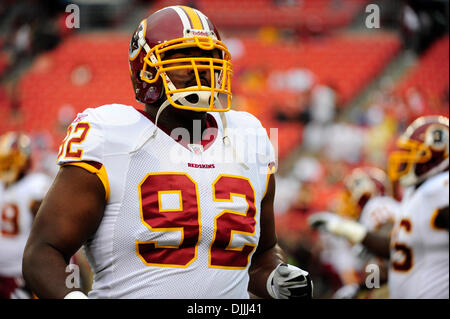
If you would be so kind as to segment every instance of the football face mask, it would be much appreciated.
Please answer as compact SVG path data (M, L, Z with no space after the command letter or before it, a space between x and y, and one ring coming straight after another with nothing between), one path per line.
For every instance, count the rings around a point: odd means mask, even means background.
M397 149L389 156L388 165L388 173L391 180L396 181L401 179L414 171L414 167L417 162L418 164L427 162L432 158L431 150L425 145L417 141L405 139L400 139L397 143Z
M389 176L392 181L400 181L401 184L406 187L417 184L430 177L448 168L449 158L449 137L448 118L440 116L425 116L417 119L409 126L404 134L397 140L397 149L392 152L389 156L388 163L388 172Z
M219 32L210 20L198 10L184 6L170 6L157 11L147 18L141 21L132 37L129 48L129 63L131 79L137 102L145 104L159 104L160 109L171 106L181 109L196 111L228 111L231 106L231 88L232 68L230 52L221 40ZM187 83L179 82L174 74L178 75L182 73L187 74L192 78ZM190 50L190 54L178 54L171 56L174 52L185 52ZM195 50L196 54L192 54Z
M232 67L230 54L223 43L210 37L199 37L195 36L194 38L184 38L172 40L154 47L148 52L144 59L145 63L140 75L140 79L152 85L161 78L167 100L171 105L177 108L196 111L228 111L231 106L231 87ZM176 87L167 73L182 70L192 73L195 77L195 83L187 87ZM164 59L165 54L177 50L191 48L197 48L201 50L210 51L212 56L172 58ZM208 79L210 86L205 85L201 75L205 73L209 74ZM157 70L154 76L148 70L153 68ZM209 72L203 72L205 70Z
M390 193L391 189L388 184L387 180L387 176L384 171L375 167L361 167L353 170L344 180L344 184L345 188L338 209L338 214L348 217L355 220L359 219L361 213L368 200L375 196L383 195L387 192Z

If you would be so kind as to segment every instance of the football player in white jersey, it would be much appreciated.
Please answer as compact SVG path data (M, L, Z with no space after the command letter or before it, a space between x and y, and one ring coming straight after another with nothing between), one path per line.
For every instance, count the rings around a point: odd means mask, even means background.
M286 263L286 257L278 245L274 227L273 202L275 183L271 168L276 157L265 130L257 119L248 113L231 111L231 56L211 21L199 11L185 6L172 6L159 10L141 22L131 40L129 51L129 65L134 92L137 100L145 105L145 111L122 105L107 105L81 112L69 127L67 136L61 145L58 161L61 168L37 215L25 252L23 272L28 283L40 298L86 298L79 290L66 287L66 268L69 258L83 244L94 274L94 280L89 298L249 298L249 292L262 298L312 298L312 283L307 272Z
M312 214L308 221L312 227L326 230L335 235L346 238L352 243L352 254L345 253L349 256L354 256L356 260L348 264L352 266L347 269L344 277L351 278L353 273L357 273L356 279L346 281L346 286L336 293L336 297L346 298L378 296L377 298L387 298L386 294L379 293L387 291L386 286L377 290L367 289L365 281L366 269L368 265L376 265L384 276L380 276L380 284L386 284L387 263L385 258L379 258L370 252L371 246L370 238L364 238L362 234L375 234L379 237L384 237L386 243L399 210L399 202L393 198L393 186L386 173L377 167L368 166L355 168L344 180L344 193L337 214L327 212ZM356 237L352 228L356 229Z
M366 227L356 222L333 218L325 214L310 221L316 226L322 225L329 231L349 239L354 242L361 242L378 256L390 258L388 275L389 297L395 299L403 298L412 299L427 298L425 299L449 298L449 156L449 119L443 116L423 116L415 120L396 141L398 149L389 154L388 175L393 182L398 182L405 190L395 220L395 224L389 236L375 232L368 231Z
M442 116L423 116L415 120L397 140L398 149L392 152L389 157L389 175L392 180L398 180L406 190L401 204L400 215L395 224L391 238L391 258L389 276L389 291L391 298L426 299L449 299L449 156L449 118Z
M9 132L0 137L0 180L3 190L0 195L0 298L29 298L33 295L26 286L22 276L22 259L24 248L30 232L33 220L41 202L51 183L50 177L41 173L29 173L31 161L30 152L31 143L29 137L23 133Z

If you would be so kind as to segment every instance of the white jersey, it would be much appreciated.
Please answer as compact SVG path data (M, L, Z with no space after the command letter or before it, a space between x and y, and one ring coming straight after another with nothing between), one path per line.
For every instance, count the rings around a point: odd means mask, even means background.
M401 211L393 230L391 241L391 262L389 274L389 291L391 298L425 299L449 298L449 234L448 229L438 228L435 224L435 220L438 210L449 205L449 171L439 174L427 180L417 190L406 193L401 205Z
M320 232L319 235L320 235L319 239L322 247L321 248L320 258L323 263L331 265L336 272L341 276L341 279L344 284L348 284L345 280L345 274L352 272L358 273L362 269L363 264L354 251L352 244L347 239L325 232Z
M390 222L393 224L395 223L396 217L399 213L400 203L391 197L387 196L377 196L373 197L365 204L360 217L359 222L365 226L369 232L378 230L383 224Z
M14 184L4 189L0 199L0 211L1 215L0 222L0 276L9 277L22 277L22 259L23 253L31 228L33 219L33 215L30 209L33 202L40 202L44 197L51 183L50 179L47 175L40 173L33 173L26 176Z
M80 163L82 167L91 170L90 165L97 166L91 171L96 173L104 183L107 194L107 205L100 226L85 246L86 255L94 274L94 282L88 298L250 298L247 291L249 279L248 269L260 235L260 203L265 194L268 180L268 166L276 157L265 130L257 119L248 113L231 111L225 113L229 130L241 128L241 134L230 135L231 142L242 164L233 160L232 148L224 145L222 121L217 113L209 113L209 119L217 124L217 136L209 146L189 145L183 146L162 130L156 127L148 117L130 106L114 104L86 110L79 114L69 129L69 134L61 147L58 161L59 165ZM253 138L245 138L256 132ZM157 134L151 138L156 128Z

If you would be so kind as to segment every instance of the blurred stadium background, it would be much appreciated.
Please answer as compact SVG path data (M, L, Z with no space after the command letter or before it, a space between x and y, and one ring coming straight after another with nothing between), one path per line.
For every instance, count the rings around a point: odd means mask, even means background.
M56 171L55 153L68 125L82 109L110 103L121 103L143 108L134 100L128 70L127 53L129 40L139 21L156 10L171 4L185 4L199 9L212 19L221 32L232 54L234 67L233 90L233 108L250 112L257 116L266 128L278 128L277 142L279 163L275 206L279 239L294 263L310 271L315 281L316 297L326 298L342 285L342 279L323 257L324 249L318 246L305 221L312 212L333 209L336 205L343 175L356 166L370 164L384 168L387 154L397 134L416 117L427 114L449 114L449 51L448 22L449 2L442 0L202 0L180 1L164 0L74 0L70 1L42 0L0 0L0 134L11 130L28 132L34 143L34 169ZM80 7L80 28L68 28L66 22L71 12L64 12L69 3ZM366 10L371 3L380 9L380 28L368 28L367 19L372 11Z

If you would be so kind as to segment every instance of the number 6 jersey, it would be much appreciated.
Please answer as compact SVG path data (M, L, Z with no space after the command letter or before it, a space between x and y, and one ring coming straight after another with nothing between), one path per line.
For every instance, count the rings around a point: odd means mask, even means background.
M173 131L171 135L155 126L146 114L128 106L114 104L86 110L79 114L68 129L68 133L61 146L58 159L58 165L78 165L97 175L102 180L107 196L107 204L102 221L96 232L85 245L86 256L95 275L89 298L249 298L247 290L249 278L248 269L260 235L260 203L266 192L269 174L268 167L276 158L265 130L257 119L248 113L231 111L225 113L231 146L225 145L222 121L216 113L208 113L208 132L200 144L182 144L187 132L181 129Z
M430 178L415 190L411 188L406 191L400 207L400 215L395 224L391 237L391 257L389 275L389 288L390 298L425 299L449 298L449 235L448 228L443 228L436 221L438 211L449 206L449 173L446 171Z

